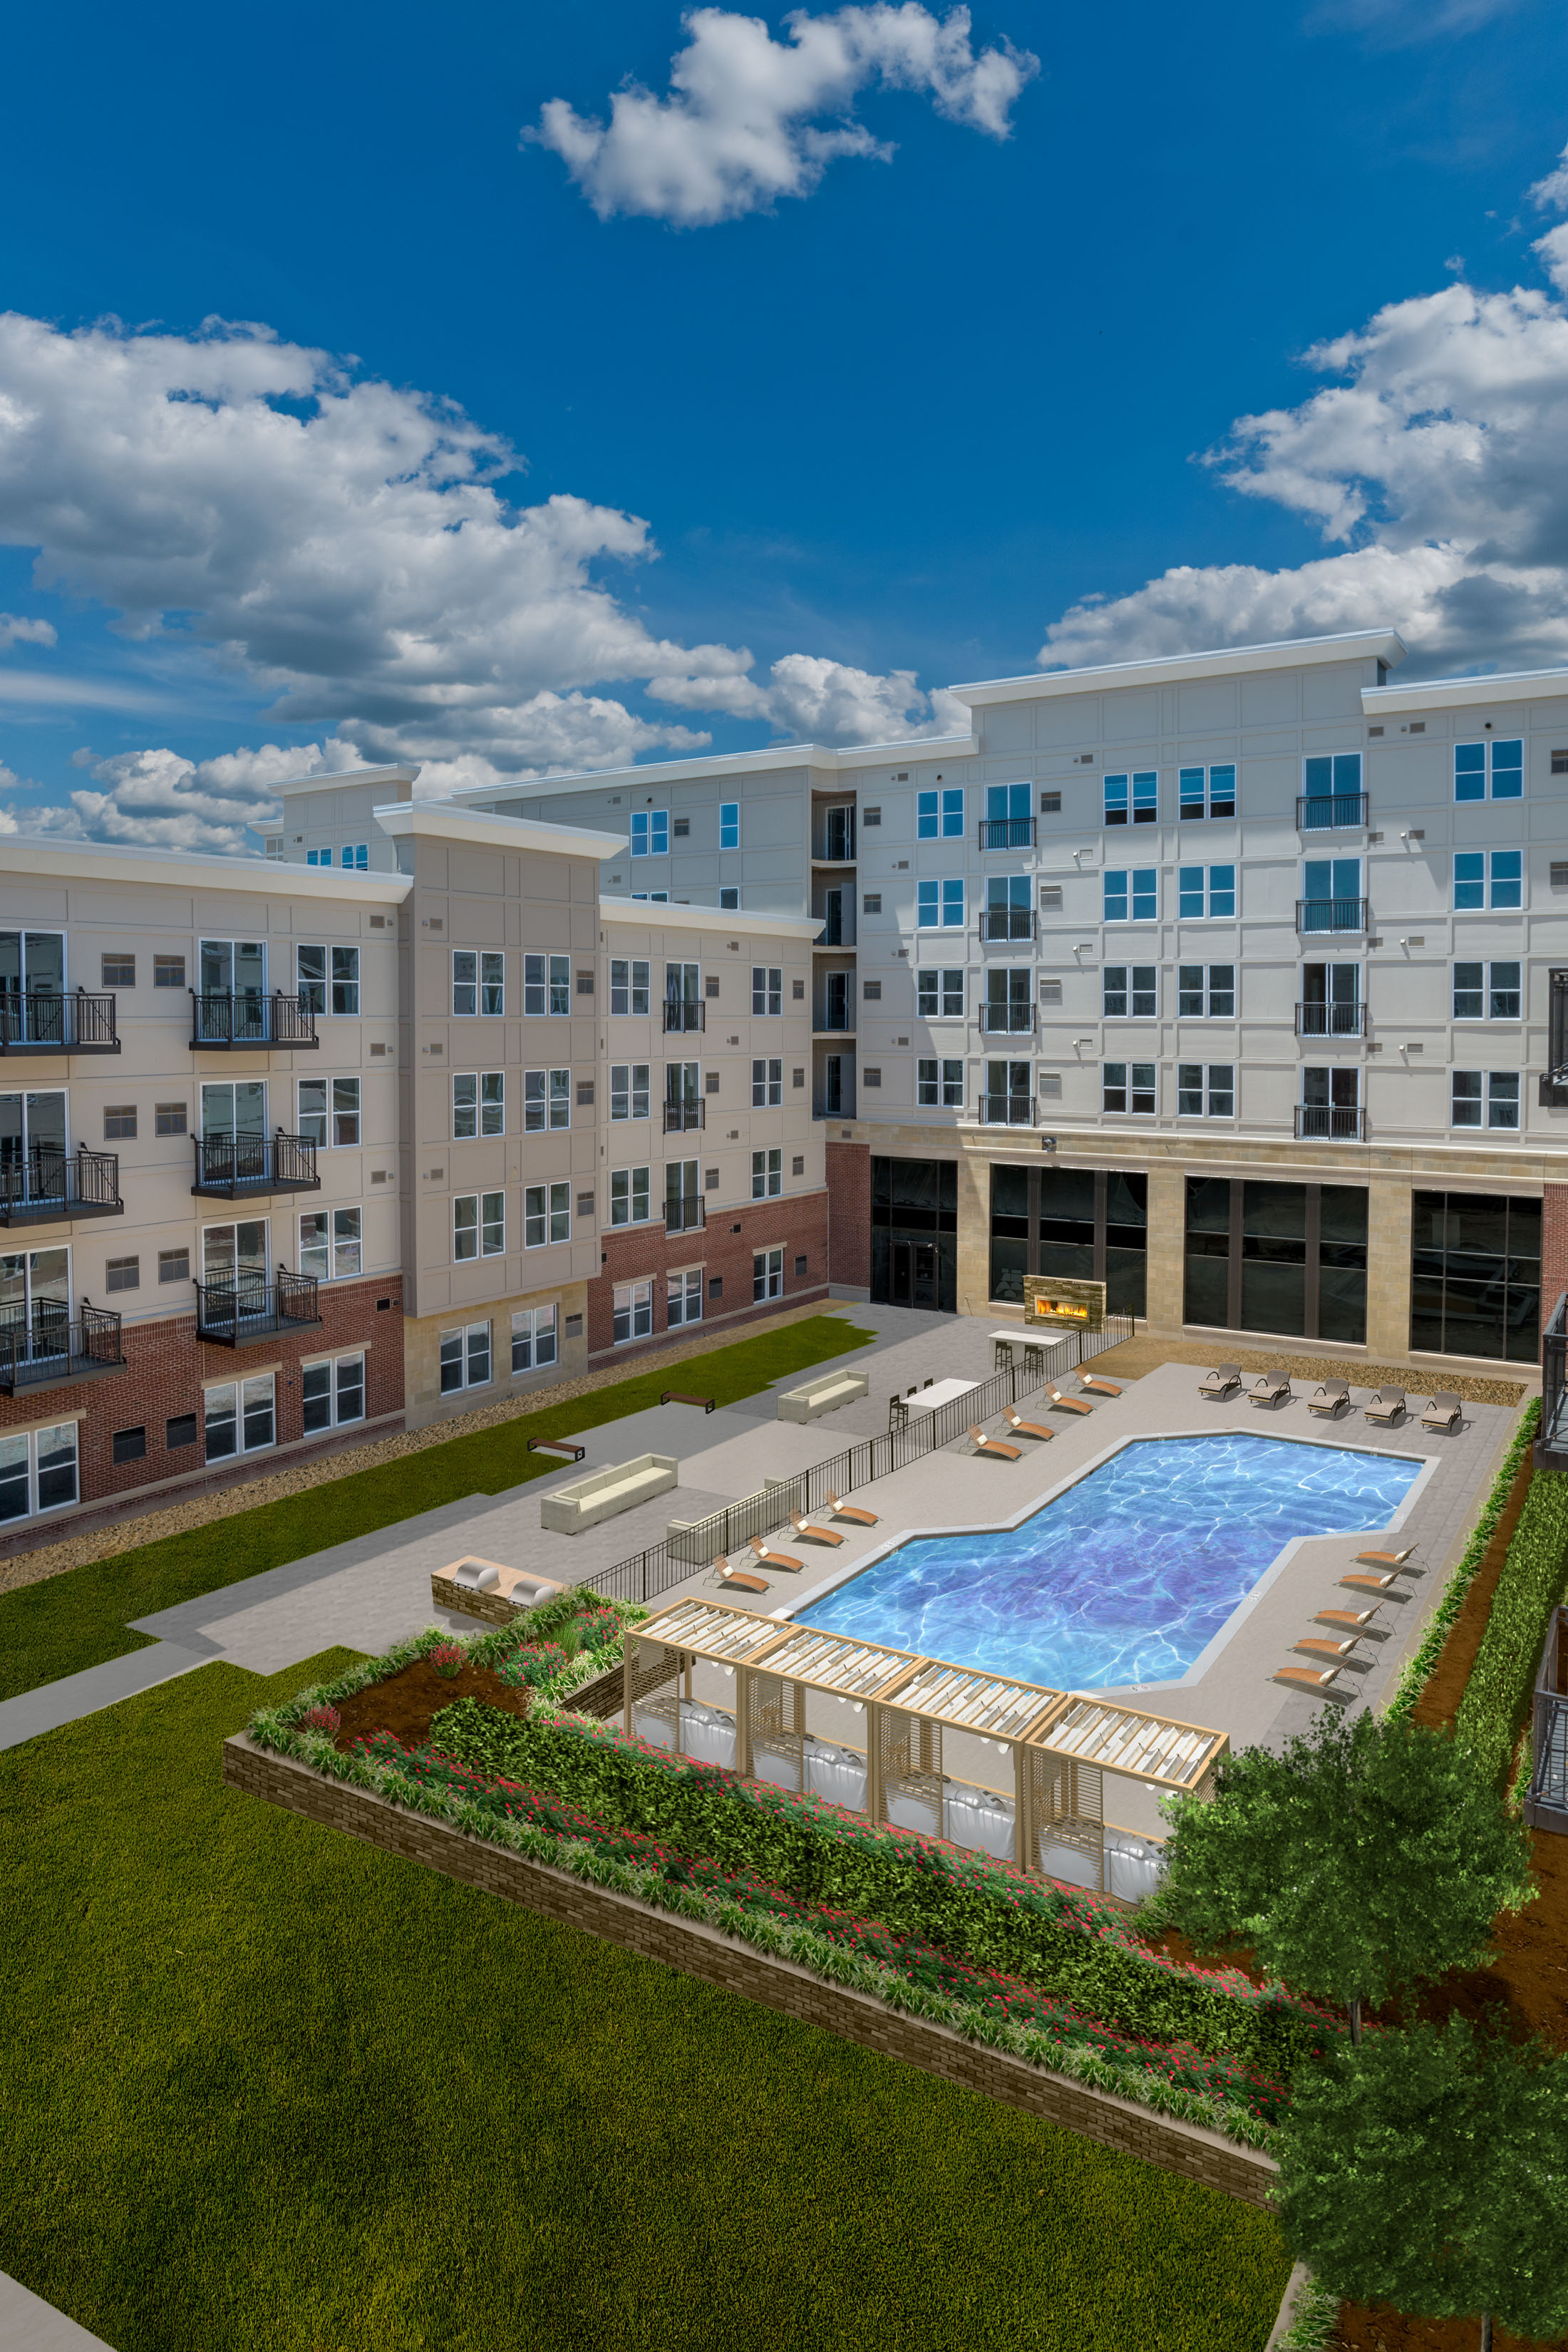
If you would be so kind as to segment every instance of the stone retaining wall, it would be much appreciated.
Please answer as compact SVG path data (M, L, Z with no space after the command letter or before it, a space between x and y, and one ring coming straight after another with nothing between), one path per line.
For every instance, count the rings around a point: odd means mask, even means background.
M1271 2158L1205 2128L1153 2114L1137 2104L1045 2072L1008 2053L969 2042L942 2025L900 2014L864 1993L826 1983L789 1961L762 1953L703 1924L689 1921L532 1861L257 1747L243 1734L225 1741L223 1772L226 1784L556 1920L971 2090L1005 2102L1090 2139L1253 2204L1266 2207L1277 2168Z

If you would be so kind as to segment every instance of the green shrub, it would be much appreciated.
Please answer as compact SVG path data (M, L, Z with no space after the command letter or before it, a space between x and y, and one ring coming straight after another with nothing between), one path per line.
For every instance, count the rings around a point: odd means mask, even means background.
M1471 1747L1487 1775L1500 1785L1507 1773L1552 1612L1563 1596L1568 1578L1568 1474L1538 1471L1533 1478L1499 1580L1487 1626L1456 1720L1456 1738Z
M1439 1656L1450 1629L1460 1613L1473 1579L1504 1511L1521 1463L1538 1431L1542 1405L1537 1398L1530 1402L1461 1558L1451 1574L1418 1647L1403 1669L1395 1693L1384 1710L1391 1720L1411 1713Z
M912 1833L878 1827L814 1801L710 1767L653 1754L608 1727L536 1711L524 1722L466 1699L442 1709L432 1722L429 1746L455 1760L552 1793L621 1827L641 1832L732 1869L752 1871L797 1898L878 1921L894 1934L922 1937L980 1967L1006 1971L1074 2002L1122 2031L1160 2042L1184 2041L1209 2055L1232 2055L1287 2082L1302 2060L1322 2053L1338 2028L1276 1989L1260 1993L1237 1972L1182 1969L1136 1943L1110 1907L960 1854Z

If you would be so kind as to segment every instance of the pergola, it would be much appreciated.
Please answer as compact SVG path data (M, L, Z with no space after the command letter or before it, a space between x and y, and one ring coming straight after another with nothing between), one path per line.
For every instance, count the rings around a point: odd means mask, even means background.
M626 1639L624 1675L626 1730L699 1761L725 1765L745 1777L821 1796L877 1822L910 1829L1101 1891L1118 1876L1142 1892L1158 1835L1106 1820L1104 1776L1126 1790L1201 1790L1227 1738L1161 1717L699 1599L686 1599L657 1613Z

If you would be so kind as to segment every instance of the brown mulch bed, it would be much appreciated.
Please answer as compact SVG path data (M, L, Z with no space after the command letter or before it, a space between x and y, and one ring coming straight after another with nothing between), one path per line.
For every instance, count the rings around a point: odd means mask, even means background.
M392 1732L405 1748L424 1745L434 1716L443 1707L462 1698L471 1698L516 1717L526 1717L531 1695L527 1689L516 1687L488 1668L467 1663L456 1676L443 1679L425 1659L416 1660L386 1679L336 1703L342 1722L332 1744L346 1754L355 1739L384 1729Z
M1451 1729L1489 1621L1493 1596L1533 1476L1533 1466L1528 1454L1520 1465L1498 1526L1471 1580L1464 1602L1413 1710L1413 1721L1438 1728Z
M1355 1389L1397 1384L1417 1402L1416 1412L1438 1387L1457 1392L1464 1401L1513 1407L1528 1393L1521 1382L1505 1378L1415 1370L1409 1366L1377 1364L1321 1355L1293 1355L1280 1350L1260 1353L1219 1345L1205 1348L1194 1342L1135 1337L1095 1359L1095 1369L1136 1379L1168 1363L1187 1363L1207 1370L1221 1361L1235 1363L1243 1373L1256 1373L1280 1366L1294 1381L1309 1381L1313 1388L1325 1380L1340 1380Z

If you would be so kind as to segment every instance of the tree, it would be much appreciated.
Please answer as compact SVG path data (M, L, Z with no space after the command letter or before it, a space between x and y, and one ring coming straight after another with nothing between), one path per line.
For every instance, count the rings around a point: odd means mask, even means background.
M1266 1975L1347 2009L1353 2043L1360 2041L1362 2004L1379 2004L1398 1990L1481 1959L1497 1913L1532 1899L1529 1837L1472 1759L1447 1734L1367 1713L1350 1720L1327 1713L1278 1754L1256 1747L1221 1762L1214 1799L1176 1798L1161 1909L1202 1953L1251 1949Z
M1494 2315L1521 2336L1554 2340L1568 2327L1568 2059L1552 2057L1537 2042L1515 2048L1496 2026L1479 2031L1457 2015L1446 2025L1381 2031L1300 2082L1282 2135L1278 2204L1286 2236L1330 2292L1363 2302L1387 2301L1415 2318L1480 2318L1482 2352L1490 2352Z

